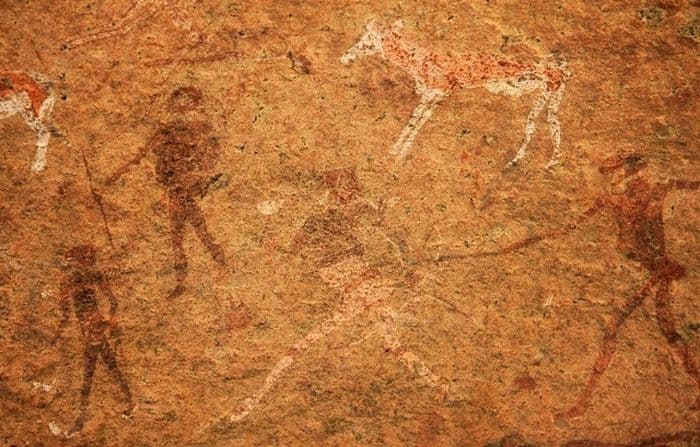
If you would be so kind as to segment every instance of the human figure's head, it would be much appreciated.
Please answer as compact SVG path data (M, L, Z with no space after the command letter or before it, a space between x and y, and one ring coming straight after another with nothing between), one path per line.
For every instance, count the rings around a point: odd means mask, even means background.
M177 88L170 94L169 101L169 108L171 112L181 115L194 111L200 111L203 100L203 94L201 90L193 86L182 86Z
M93 267L96 263L96 251L94 246L87 244L70 247L66 252L64 256L66 260L71 264L77 265L81 267Z
M324 182L327 187L329 187L332 194L340 204L345 204L350 202L356 198L361 191L359 180L353 168L342 168L326 171L324 174Z

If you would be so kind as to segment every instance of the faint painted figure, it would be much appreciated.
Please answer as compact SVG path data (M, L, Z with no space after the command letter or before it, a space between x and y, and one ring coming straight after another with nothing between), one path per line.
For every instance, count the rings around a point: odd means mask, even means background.
M373 19L366 25L366 30L357 43L341 56L341 63L346 64L362 56L378 55L406 71L415 79L416 93L420 96L419 103L390 151L400 160L404 159L409 153L418 133L432 115L437 105L458 87L470 88L483 87L492 93L517 96L533 92L537 94L527 118L523 140L509 166L517 164L526 154L528 145L535 131L537 117L546 107L549 130L554 149L547 167L555 166L560 160L561 129L558 113L566 82L571 77L564 61L552 58L535 64L521 62L501 56L479 53L464 53L457 55L443 55L422 47L403 36L401 19L397 21L390 27L382 26Z
M31 172L39 172L45 169L47 151L50 135L49 120L55 101L51 83L42 76L18 71L0 71L0 119L8 118L16 114L20 115L28 126L35 132L37 138L35 158L31 168Z
M325 210L307 218L293 245L293 252L300 252L312 259L316 271L325 283L343 294L343 304L336 312L291 346L286 354L282 356L269 373L263 383L230 417L231 421L240 421L247 417L271 391L285 373L312 345L321 341L344 326L356 324L360 321L371 321L383 344L384 349L438 392L441 398L447 397L448 385L415 354L403 346L399 338L395 319L398 311L389 306L388 300L397 288L396 281L382 277L376 266L371 265L364 257L364 246L353 233L364 219L376 220L383 206L374 205L360 197L361 187L353 169L339 169L326 172L323 180L330 189L333 203Z
M58 331L53 341L55 343L70 319L71 307L80 327L85 345L83 382L81 393L79 414L72 428L65 434L69 436L81 431L86 421L91 389L98 358L102 359L114 381L118 386L127 405L124 416L129 416L133 410L132 395L127 381L117 362L115 346L116 339L120 336L116 318L118 303L109 286L108 282L96 265L96 249L90 245L78 245L67 250L65 257L70 269L61 287L61 307L63 315ZM100 294L106 297L109 302L109 316L105 317L101 308Z
M697 358L688 343L678 332L672 306L673 298L671 291L673 281L683 278L686 274L685 268L673 260L666 251L666 240L663 215L664 201L667 195L675 190L684 189L697 190L700 186L700 181L672 180L661 182L653 182L642 171L647 163L640 154L630 153L611 158L600 167L600 172L605 175L611 186L611 191L601 196L582 218L587 218L603 211L607 212L616 220L618 228L618 250L644 270L648 276L646 283L615 312L605 331L602 349L594 364L593 369L576 405L559 416L572 417L581 414L589 403L599 380L609 365L615 351L617 335L627 318L650 296L654 299L657 323L668 344L676 353L689 377L695 382L698 392L694 407L700 408L700 371Z
M202 92L194 86L179 87L170 95L170 110L172 114L169 121L160 125L135 157L124 165L107 180L108 185L114 182L149 154L153 157L156 179L166 191L167 196L172 248L174 254L177 286L170 295L171 299L184 293L188 269L188 261L183 246L186 224L190 224L214 261L223 266L226 262L223 248L215 242L207 227L206 221L198 203L218 176L211 176L219 155L219 145L210 123L204 116Z
M92 42L109 38L120 35L124 35L134 30L138 25L149 21L155 16L162 13L167 13L170 17L174 25L179 29L187 33L187 37L191 40L197 40L201 38L200 34L194 30L188 12L182 10L180 6L175 2L167 0L136 0L123 16L112 19L109 24L90 31L73 38L64 44L64 48L69 49L85 45Z

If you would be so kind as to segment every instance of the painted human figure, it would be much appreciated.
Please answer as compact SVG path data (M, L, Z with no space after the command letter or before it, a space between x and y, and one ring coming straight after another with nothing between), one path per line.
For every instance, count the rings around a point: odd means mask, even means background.
M70 269L61 287L61 306L63 317L53 341L55 344L70 318L72 305L74 314L79 323L85 344L83 381L81 395L79 414L72 429L66 434L71 435L81 430L86 420L92 384L98 358L102 358L110 374L122 392L127 408L123 414L128 417L133 410L132 395L127 381L117 362L115 348L115 341L119 334L116 317L117 301L110 288L106 279L96 266L96 251L92 245L78 245L67 250L65 257ZM98 299L101 294L109 300L109 316L105 318Z
M683 278L686 273L685 268L670 258L666 250L666 240L663 215L664 201L667 195L676 189L697 190L700 186L700 181L674 180L653 183L642 170L646 165L644 158L638 154L632 153L611 158L598 169L610 183L610 191L600 196L592 207L581 216L581 221L601 212L607 212L617 221L618 233L618 250L635 263L649 275L646 283L616 311L606 328L602 347L586 384L576 404L569 410L558 415L563 418L574 417L581 414L589 403L599 380L609 365L615 351L616 339L623 324L636 308L640 306L646 298L653 296L657 322L663 335L680 359L686 372L695 383L699 391L694 407L700 407L700 372L697 359L689 345L678 332L672 308L673 297L671 291L673 281Z
M244 400L230 417L231 421L240 421L247 417L271 391L285 371L309 348L345 326L352 324L360 319L374 323L374 330L380 335L384 350L394 356L411 371L415 371L423 381L438 391L441 398L447 397L448 385L437 375L415 354L402 345L395 322L397 311L390 306L389 299L397 288L396 282L382 275L377 267L371 264L365 255L365 247L355 234L358 228L368 223L376 224L381 217L383 206L373 204L361 197L361 187L353 169L334 169L323 174L323 181L330 191L331 200L327 208L308 217L294 240L292 252L300 254L310 261L316 272L326 284L343 295L343 301L339 309L290 347L268 374L263 384L248 398Z
M513 252L546 239L561 237L570 233L587 220L597 214L607 212L616 220L618 232L618 250L645 271L648 277L644 285L616 311L606 327L602 347L583 390L574 406L565 412L559 413L556 417L564 419L581 415L590 402L592 395L615 353L617 336L624 322L648 297L653 296L656 309L656 319L663 335L680 359L686 372L698 387L698 397L693 407L700 407L700 372L697 360L689 345L677 331L672 306L671 286L674 281L685 277L685 268L670 258L666 250L666 238L664 228L663 209L666 196L674 190L697 190L700 186L700 181L674 180L655 182L649 179L643 170L646 166L645 158L635 153L624 153L604 161L599 170L609 184L609 190L597 198L593 205L574 222L563 229L530 237L499 250L463 255L442 255L437 262L464 258L499 255Z
M202 106L203 96L201 90L191 86L174 89L169 99L171 116L167 122L160 124L137 155L118 170L107 180L108 184L113 183L132 167L139 164L143 158L150 154L153 158L156 179L165 190L167 196L172 249L174 254L177 286L169 296L173 298L183 293L185 289L184 283L187 277L188 263L183 244L186 225L190 224L214 261L223 266L226 262L223 248L215 242L207 227L206 221L197 201L206 194L208 187L215 178L210 175L216 164L219 148L218 141L208 120L204 119Z

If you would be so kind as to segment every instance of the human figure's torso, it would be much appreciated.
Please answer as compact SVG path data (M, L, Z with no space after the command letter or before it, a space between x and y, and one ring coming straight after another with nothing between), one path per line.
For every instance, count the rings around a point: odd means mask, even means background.
M83 334L86 338L91 339L102 335L106 326L106 321L101 312L97 296L97 290L100 284L104 280L102 274L95 270L79 270L71 274L69 281L70 292L73 302L75 313Z
M660 184L653 185L643 179L638 178L630 181L622 195L610 194L607 200L618 226L618 248L626 257L639 263L648 270L657 273L671 262L667 257L666 251L663 212L664 187Z
M155 159L155 171L157 179L162 185L170 189L179 189L189 191L199 185L203 176L208 174L214 166L217 154L216 140L211 136L212 128L207 121L195 121L175 120L160 126L153 137L152 149Z

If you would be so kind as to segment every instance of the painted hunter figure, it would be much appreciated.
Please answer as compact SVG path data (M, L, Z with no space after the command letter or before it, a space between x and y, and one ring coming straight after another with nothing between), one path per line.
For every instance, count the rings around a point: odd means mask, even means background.
M700 182L674 179L658 182L651 180L644 170L647 164L644 156L633 152L626 152L605 160L599 168L609 188L599 196L591 207L565 228L527 238L499 250L462 255L444 255L438 258L438 262L464 258L499 255L513 252L546 239L558 238L569 234L588 219L602 212L608 213L617 223L618 250L647 274L647 281L620 308L616 309L605 330L602 347L583 390L574 406L556 417L564 419L580 416L590 403L593 394L602 376L609 365L615 352L618 333L629 316L651 295L654 299L657 323L668 344L678 356L688 376L695 382L698 392L693 408L700 408L700 372L697 360L692 349L677 330L672 306L673 298L671 291L673 282L684 277L686 273L685 268L670 258L667 252L663 213L665 199L673 190L698 190Z
M91 389L98 358L101 357L122 393L127 406L122 415L129 418L134 408L131 392L127 381L117 362L115 344L120 334L116 318L118 303L110 288L106 279L97 267L96 250L92 245L80 245L68 249L65 255L69 270L62 284L60 303L63 317L52 343L57 343L70 318L72 306L83 336L85 347L84 371L79 413L73 427L65 435L70 436L82 430L86 421ZM97 298L101 295L105 296L109 303L109 316L105 317L101 308L102 301Z
M205 196L209 187L219 177L211 175L218 158L219 146L211 125L204 115L202 91L197 88L190 86L176 88L169 97L170 118L167 122L160 124L137 155L118 170L107 180L107 184L113 183L149 154L153 157L156 179L166 191L170 223L171 242L174 255L177 285L168 297L175 298L184 292L188 269L188 262L183 245L186 224L190 224L214 261L223 267L226 263L224 250L214 239L208 230L205 218L197 201Z
M360 228L367 230L381 222L384 206L382 201L375 204L362 197L360 184L354 169L335 169L323 173L323 183L330 191L330 200L325 209L309 216L296 236L291 251L309 260L314 270L329 287L342 295L343 299L339 309L290 347L268 374L265 380L252 396L244 400L229 418L235 422L243 420L254 410L271 391L283 374L313 345L320 342L333 333L341 332L343 327L370 322L370 328L378 334L383 349L435 390L439 398L446 398L449 390L446 381L431 370L418 356L403 345L399 338L396 318L399 311L391 306L390 299L398 287L397 281L382 273L377 265L368 260L367 248L358 237Z
M653 296L657 323L668 344L676 353L689 377L695 382L697 393L693 408L700 409L700 371L697 359L688 343L677 330L673 308L672 283L686 276L685 268L673 260L667 252L663 213L665 197L674 190L698 190L700 182L675 179L659 182L652 181L644 171L647 163L642 155L635 153L624 153L605 161L598 169L610 184L610 190L599 197L592 207L581 216L582 221L600 212L608 212L618 224L618 250L645 271L648 277L646 283L615 312L605 331L603 345L586 384L576 404L569 410L560 414L563 419L580 415L589 403L600 379L612 360L619 331L626 320L648 297Z

